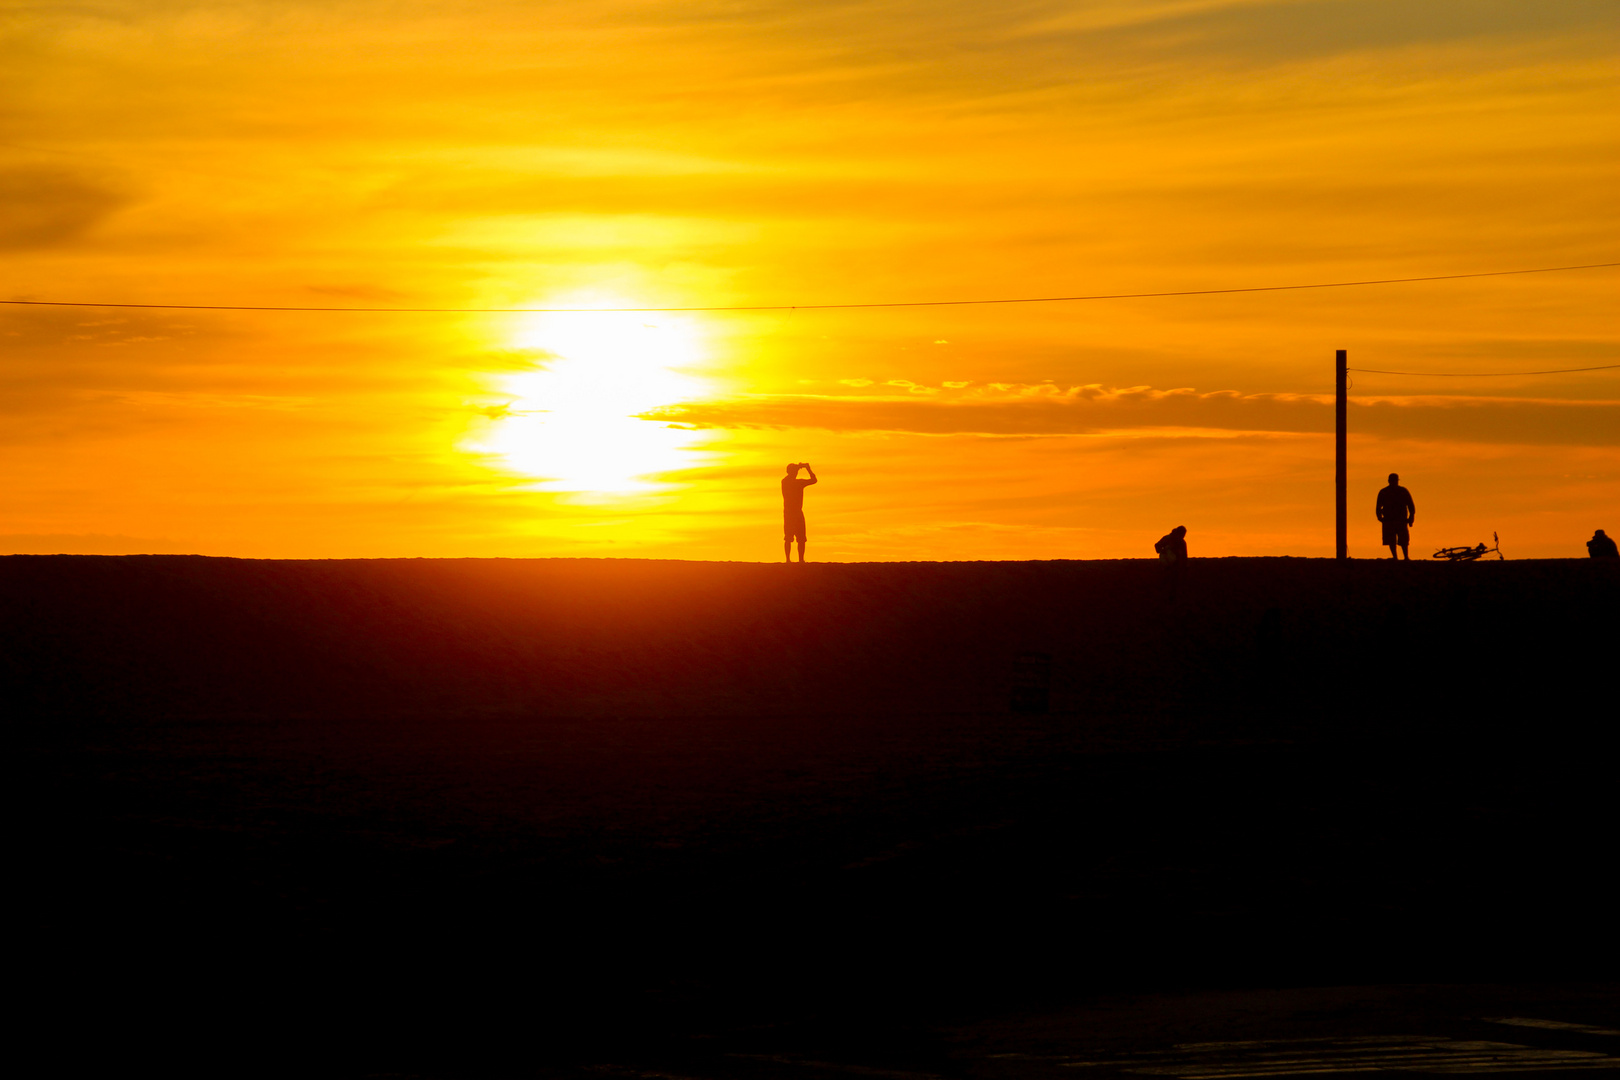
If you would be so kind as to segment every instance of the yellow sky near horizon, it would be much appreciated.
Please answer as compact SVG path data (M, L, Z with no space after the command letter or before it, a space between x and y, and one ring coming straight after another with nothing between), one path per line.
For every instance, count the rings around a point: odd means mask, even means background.
M1610 0L1388 2L1384 0L794 4L778 2L131 2L0 4L0 298L306 306L460 307L814 304L1172 290L1473 272L1620 260L1620 14ZM0 307L6 484L0 551L194 552L259 557L618 555L776 559L782 462L811 460L824 481L807 495L813 559L1087 558L1140 556L1177 523L1197 555L1332 554L1332 353L1347 347L1354 367L1428 371L1523 371L1620 363L1620 272L1609 270L1350 289L1000 307L581 316L225 312ZM1379 553L1371 503L1385 472L1400 471L1418 500L1417 553L1501 534L1508 556L1580 556L1593 528L1620 529L1620 371L1469 380L1357 374L1351 424L1351 554Z

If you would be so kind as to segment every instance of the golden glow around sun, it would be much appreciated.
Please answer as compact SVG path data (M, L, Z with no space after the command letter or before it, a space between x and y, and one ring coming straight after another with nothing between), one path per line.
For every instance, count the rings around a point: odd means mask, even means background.
M607 311L526 315L515 327L511 345L536 353L536 368L499 377L495 386L506 407L474 449L498 455L511 470L534 477L551 491L609 495L644 493L660 488L660 475L701 464L703 433L670 427L666 421L637 418L651 409L713 394L713 383L696 372L708 361L703 336L694 319L675 315ZM596 299L596 307L634 307L631 301Z

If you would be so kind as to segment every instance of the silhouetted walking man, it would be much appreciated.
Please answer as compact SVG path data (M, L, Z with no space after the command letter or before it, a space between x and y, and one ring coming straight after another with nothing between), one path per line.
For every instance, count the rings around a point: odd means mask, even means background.
M1395 551L1398 544L1401 554L1409 561L1409 526L1415 522L1415 505L1409 492L1399 484L1398 474L1390 473L1388 479L1388 485L1378 493L1376 505L1376 516L1382 524L1383 543L1390 548L1392 559L1401 558Z
M1170 561L1184 561L1188 558L1187 547L1185 537L1187 530L1185 526L1177 526L1168 534L1156 542L1154 546L1161 560Z
M1597 529L1592 539L1586 543L1591 558L1620 558L1620 549L1613 538L1608 537L1603 529Z
M783 502L784 561L792 562L792 543L797 540L799 561L804 563L807 534L803 505L803 489L818 482L810 463L789 463L786 467L786 475L781 482ZM796 476L802 467L808 474L809 479L801 480Z

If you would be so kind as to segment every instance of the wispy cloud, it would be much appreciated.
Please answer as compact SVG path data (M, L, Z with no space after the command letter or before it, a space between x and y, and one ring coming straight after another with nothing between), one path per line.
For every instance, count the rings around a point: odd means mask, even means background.
M1507 0L1427 0L1423 4L1398 0L1232 0L1222 3L1143 4L1134 16L1118 10L1118 5L1083 5L1077 10L1032 23L1023 30L1028 35L1061 37L1092 50L1150 56L1160 63L1171 57L1220 62L1270 63L1298 61L1355 52L1440 46L1474 39L1615 33L1613 5L1603 0L1551 0L1530 4Z
M1048 435L1098 434L1179 428L1250 432L1322 433L1333 431L1332 398L1310 395L1263 394L1179 389L1031 386L1003 385L961 394L917 397L915 385L892 379L908 388L907 396L765 395L671 406L646 416L694 427L732 428L745 427L816 428L832 431L887 431L925 434ZM1351 428L1357 432L1409 439L1602 446L1620 445L1620 401L1590 402L1497 397L1421 396L1352 399Z
M73 242L129 201L127 195L102 182L59 168L21 166L0 169L0 251L55 247Z

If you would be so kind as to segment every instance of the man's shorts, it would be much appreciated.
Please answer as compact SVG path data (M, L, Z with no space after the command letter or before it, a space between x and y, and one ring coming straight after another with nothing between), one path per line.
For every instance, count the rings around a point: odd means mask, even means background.
M1394 521L1387 520L1382 523L1383 527L1383 541L1384 546L1395 545L1409 546L1409 532L1406 523L1398 520Z
M802 510L784 510L784 542L796 540L800 542L807 542L806 523L804 514Z

